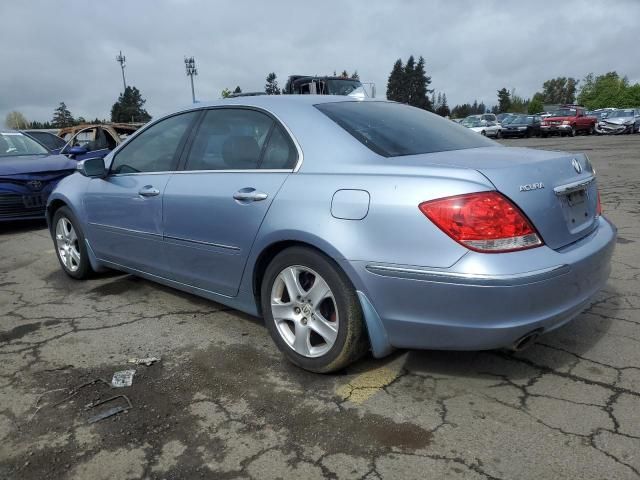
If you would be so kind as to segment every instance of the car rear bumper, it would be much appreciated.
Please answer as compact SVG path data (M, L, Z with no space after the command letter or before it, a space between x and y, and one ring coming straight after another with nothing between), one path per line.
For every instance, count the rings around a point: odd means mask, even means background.
M505 254L479 254L471 252L450 269L442 270L367 262L351 262L351 266L358 274L362 289L380 319L390 345L399 348L474 350L490 349L510 346L523 336L533 331L548 332L571 320L588 307L600 289L606 284L610 271L610 261L615 244L616 230L606 219L600 216L598 228L583 239L558 251L545 247Z

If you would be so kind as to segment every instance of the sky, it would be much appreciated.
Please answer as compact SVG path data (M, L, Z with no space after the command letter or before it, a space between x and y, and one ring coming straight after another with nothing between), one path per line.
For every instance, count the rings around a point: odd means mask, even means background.
M580 79L590 72L601 73L616 70L634 83L640 81L640 0L545 0L525 2L498 0L419 1L357 0L310 2L299 1L153 0L120 1L116 0L0 0L0 124L9 111L18 110L30 120L50 121L54 108L63 100L74 116L109 118L111 107L123 89L120 67L115 58L120 50L126 57L126 84L136 86L145 98L147 111L154 117L191 102L191 90L184 66L184 56L195 56L198 75L195 79L196 97L200 100L217 99L225 87L232 89L238 84L244 91L263 90L267 74L275 71L281 88L290 74L326 74L357 70L362 80L375 82L379 98L384 96L390 71L396 59L423 55L435 91L446 93L449 105L479 100L490 106L496 103L496 91L504 86L527 98L540 89L546 79L567 75Z

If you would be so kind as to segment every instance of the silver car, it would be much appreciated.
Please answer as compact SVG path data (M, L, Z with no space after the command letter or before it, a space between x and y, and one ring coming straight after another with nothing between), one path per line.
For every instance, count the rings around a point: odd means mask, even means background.
M107 268L124 271L216 301L263 318L277 346L293 363L314 372L328 372L343 368L370 350L378 358L397 348L456 349L522 348L535 338L570 321L586 308L608 279L616 228L601 213L595 173L586 155L508 148L429 112L398 103L331 96L282 96L241 97L187 107L146 125L106 157L81 161L78 172L62 180L48 200L47 217L59 262L66 273L77 280Z
M596 132L602 134L621 134L625 133L630 134L637 133L640 129L640 109L618 109L616 110L607 111L606 117L600 119L595 128Z

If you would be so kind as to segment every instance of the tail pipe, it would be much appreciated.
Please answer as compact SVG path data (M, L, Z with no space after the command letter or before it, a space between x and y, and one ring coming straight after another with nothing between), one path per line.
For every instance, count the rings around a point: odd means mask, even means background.
M533 344L542 333L542 329L536 329L524 335L514 342L510 349L513 351L518 352L523 350L527 348Z

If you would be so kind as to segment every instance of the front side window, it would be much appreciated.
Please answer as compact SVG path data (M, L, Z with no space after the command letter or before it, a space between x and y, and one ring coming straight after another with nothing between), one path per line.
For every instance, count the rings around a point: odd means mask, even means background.
M194 111L173 116L163 120L151 126L130 141L115 157L111 166L111 173L165 172L173 170L177 162L177 150L190 125L199 112Z
M187 170L235 170L258 169L263 149L275 122L267 115L253 110L245 109L233 109L223 108L208 110L199 128L189 153L185 168ZM272 152L271 157L275 159L278 155Z

